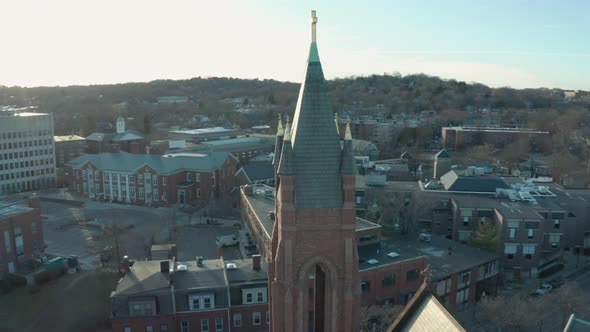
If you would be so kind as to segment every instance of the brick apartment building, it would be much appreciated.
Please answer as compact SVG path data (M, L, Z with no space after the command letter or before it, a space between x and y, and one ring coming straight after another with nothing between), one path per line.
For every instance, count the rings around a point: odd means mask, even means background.
M44 252L43 227L40 214L40 203L38 198L29 198L27 202L0 202L0 278L7 273L15 273L21 268L30 264L34 261L41 258Z
M484 127L442 127L442 144L446 149L459 150L474 145L490 144L496 146L501 146L524 139L529 140L531 147L541 147L550 142L551 136L549 132L522 128L506 128Z
M163 155L133 154L121 152L117 153L87 154L83 155L69 162L69 180L71 192L83 197L108 201L122 202L142 205L163 206L174 204L197 204L206 202L212 198L217 198L231 190L234 185L237 166L237 160L227 152L212 152L208 154L186 153Z
M119 332L151 331L156 332L187 332L191 331L212 332L243 331L248 332L269 331L269 326L267 264L255 255L251 260L231 260L217 259L187 262L161 261L138 261L129 266L126 273L111 296L111 315L112 331ZM124 266L129 263L124 259Z
M557 197L538 198L535 205L525 202L518 202L486 196L480 197L458 195L450 199L450 211L446 214L444 206L438 210L439 216L433 226L434 232L448 237L459 242L493 251L502 256L502 269L507 279L519 279L523 277L535 277L542 271L560 263L565 250L583 250L590 245L590 228L584 217L588 207L569 204Z

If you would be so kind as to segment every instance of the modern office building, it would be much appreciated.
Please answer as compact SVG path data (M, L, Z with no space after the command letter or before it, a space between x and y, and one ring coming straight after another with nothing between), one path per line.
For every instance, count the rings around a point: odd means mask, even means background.
M28 112L22 109L17 110L10 109L0 111L0 195L15 192L19 192L55 186L54 124L54 118L52 114Z

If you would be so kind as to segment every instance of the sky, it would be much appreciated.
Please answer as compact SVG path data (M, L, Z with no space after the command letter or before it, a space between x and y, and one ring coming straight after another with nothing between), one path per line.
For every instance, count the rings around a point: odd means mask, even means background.
M503 0L485 1L372 0L368 1L326 0L322 1L242 0L231 1L185 0L111 0L91 1L69 0L0 0L0 85L43 86L143 82L158 79L180 79L217 76L301 82L311 36L310 9L316 9L318 18L318 47L326 78L333 78L398 72L402 74L423 73L449 79L483 83L493 87L508 86L516 88L539 87L590 90L590 1Z

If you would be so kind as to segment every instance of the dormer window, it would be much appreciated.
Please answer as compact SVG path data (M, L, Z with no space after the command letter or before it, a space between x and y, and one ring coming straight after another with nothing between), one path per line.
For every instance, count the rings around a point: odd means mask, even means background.
M214 299L214 295L212 294L194 294L189 296L189 304L190 310L196 311L200 310L204 310L213 309L215 306Z
M266 303L267 301L267 289L266 287L262 287L260 288L255 288L243 289L242 292L243 297L242 297L244 305L245 304L249 304Z

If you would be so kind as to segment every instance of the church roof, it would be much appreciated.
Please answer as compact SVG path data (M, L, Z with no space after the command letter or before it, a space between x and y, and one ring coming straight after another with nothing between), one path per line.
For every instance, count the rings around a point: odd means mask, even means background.
M316 41L311 42L304 81L301 86L293 123L291 131L291 139L294 158L295 174L295 192L294 199L295 206L305 208L342 207L342 184L340 169L342 154L339 137L334 120L334 115L332 111L322 68L320 61Z

